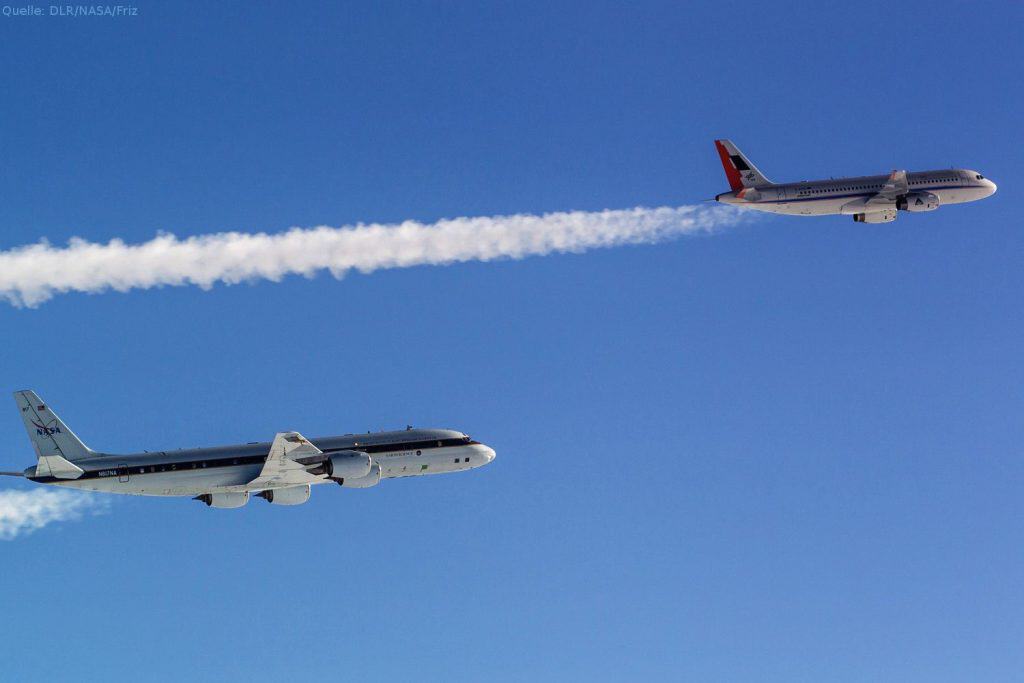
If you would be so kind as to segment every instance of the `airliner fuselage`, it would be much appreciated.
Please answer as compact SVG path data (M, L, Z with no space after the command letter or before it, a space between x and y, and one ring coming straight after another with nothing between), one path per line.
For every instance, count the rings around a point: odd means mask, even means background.
M462 432L444 429L412 429L307 439L297 432L278 432L272 442L258 442L222 447L146 452L121 455L98 452L88 448L32 390L15 391L15 399L38 461L22 472L0 472L25 478L33 482L94 491L147 496L192 496L212 507L233 508L247 504L251 493L278 505L296 505L308 501L312 484L334 483L346 488L370 488L384 479L466 471L492 462L496 452Z
M770 182L729 140L718 140L716 144L732 191L717 195L715 199L719 202L760 211L800 216L849 215L858 221L872 223L890 222L895 219L898 211L923 212L935 210L941 206L976 201L991 196L997 189L996 185L977 171L966 169L951 169L915 172L895 171L888 175L867 176L777 184Z
M221 491L257 491L265 489L263 484L249 485L260 475L273 443L263 442L218 447L117 455L96 453L91 457L74 460L74 464L84 471L77 479L62 479L49 475L38 475L35 465L24 470L25 477L36 482L95 491L152 496L186 496ZM372 463L368 479L341 481L342 486L361 489L382 479L456 472L472 469L489 463L494 457L494 451L461 432L441 429L416 429L308 439L327 458L338 452L367 453ZM332 483L332 476L325 471L314 475L318 479L314 483ZM313 470L323 460L308 463Z

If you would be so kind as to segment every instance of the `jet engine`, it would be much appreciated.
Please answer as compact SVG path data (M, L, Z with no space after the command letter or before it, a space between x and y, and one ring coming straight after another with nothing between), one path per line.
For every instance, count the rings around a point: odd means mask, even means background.
M315 468L308 470L311 474L320 475L325 475L329 478L340 483L345 480L362 478L370 474L373 462L368 454L358 451L345 450L333 453Z
M922 212L936 210L939 206L939 198L934 194L927 192L911 192L897 199L896 205L897 209L912 212Z
M358 478L347 478L339 482L343 487L350 488L368 488L377 485L381 479L381 469L379 463L373 463L369 473L362 477Z
M208 507L221 508L238 508L244 506L249 500L249 492L220 492L218 493L201 494L193 499L203 501Z
M896 220L897 212L895 209L886 209L886 210L867 213L857 213L853 215L854 222L873 223L887 223Z
M277 489L271 489L262 491L256 494L259 497L263 498L272 504L283 505L298 505L307 502L310 497L310 484Z

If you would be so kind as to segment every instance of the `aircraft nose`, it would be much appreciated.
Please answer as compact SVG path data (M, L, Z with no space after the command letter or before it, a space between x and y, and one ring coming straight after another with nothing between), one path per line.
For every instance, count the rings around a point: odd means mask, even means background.
M997 191L997 185L990 180L986 179L985 182L989 190L989 197Z
M496 456L496 452L491 448L487 446L482 446L482 453L485 459L485 463L483 464L488 464L494 460Z

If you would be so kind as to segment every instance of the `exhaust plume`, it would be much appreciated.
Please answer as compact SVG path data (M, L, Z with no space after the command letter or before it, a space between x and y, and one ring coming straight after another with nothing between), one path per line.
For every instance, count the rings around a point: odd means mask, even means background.
M729 208L696 206L584 211L445 219L431 224L409 221L396 224L361 224L339 227L294 228L278 234L225 232L180 239L170 234L160 234L148 242L128 244L117 238L104 244L73 238L66 247L55 247L44 241L0 252L0 296L15 306L35 307L60 293L118 291L166 286L195 285L207 290L219 282L231 284L262 279L277 281L292 273L310 277L324 269L339 279L352 269L366 274L379 269L518 258L632 244L655 243L690 234L709 233L741 222L741 212Z
M88 494L63 490L35 489L26 491L18 490L8 490L0 491L0 540L12 540L23 534L27 534L42 528L52 523L78 519L87 512L98 513L106 510L108 504L105 500L94 498Z

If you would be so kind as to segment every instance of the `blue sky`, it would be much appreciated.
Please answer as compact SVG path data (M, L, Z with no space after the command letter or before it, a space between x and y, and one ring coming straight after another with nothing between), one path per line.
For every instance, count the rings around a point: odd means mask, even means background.
M1 17L0 250L46 238L143 241L164 230L180 235L496 214L691 204L727 189L711 140L729 136L775 181L962 165L980 170L1000 185L993 199L868 227L843 218L765 218L711 236L570 255L241 285L60 296L32 310L0 304L0 376L7 390L34 387L91 446L113 452L263 440L290 428L310 436L413 425L458 428L497 448L496 462L462 475L391 481L362 492L320 487L306 506L210 510L189 500L116 498L104 514L52 525L0 545L4 590L0 658L4 680L204 680L336 677L435 680L1008 680L1021 671L1024 451L1019 191L1020 7L1007 2L900 5L593 4L551 3L345 5L139 3L139 17L118 19ZM31 465L31 449L12 403L0 423L0 470Z

